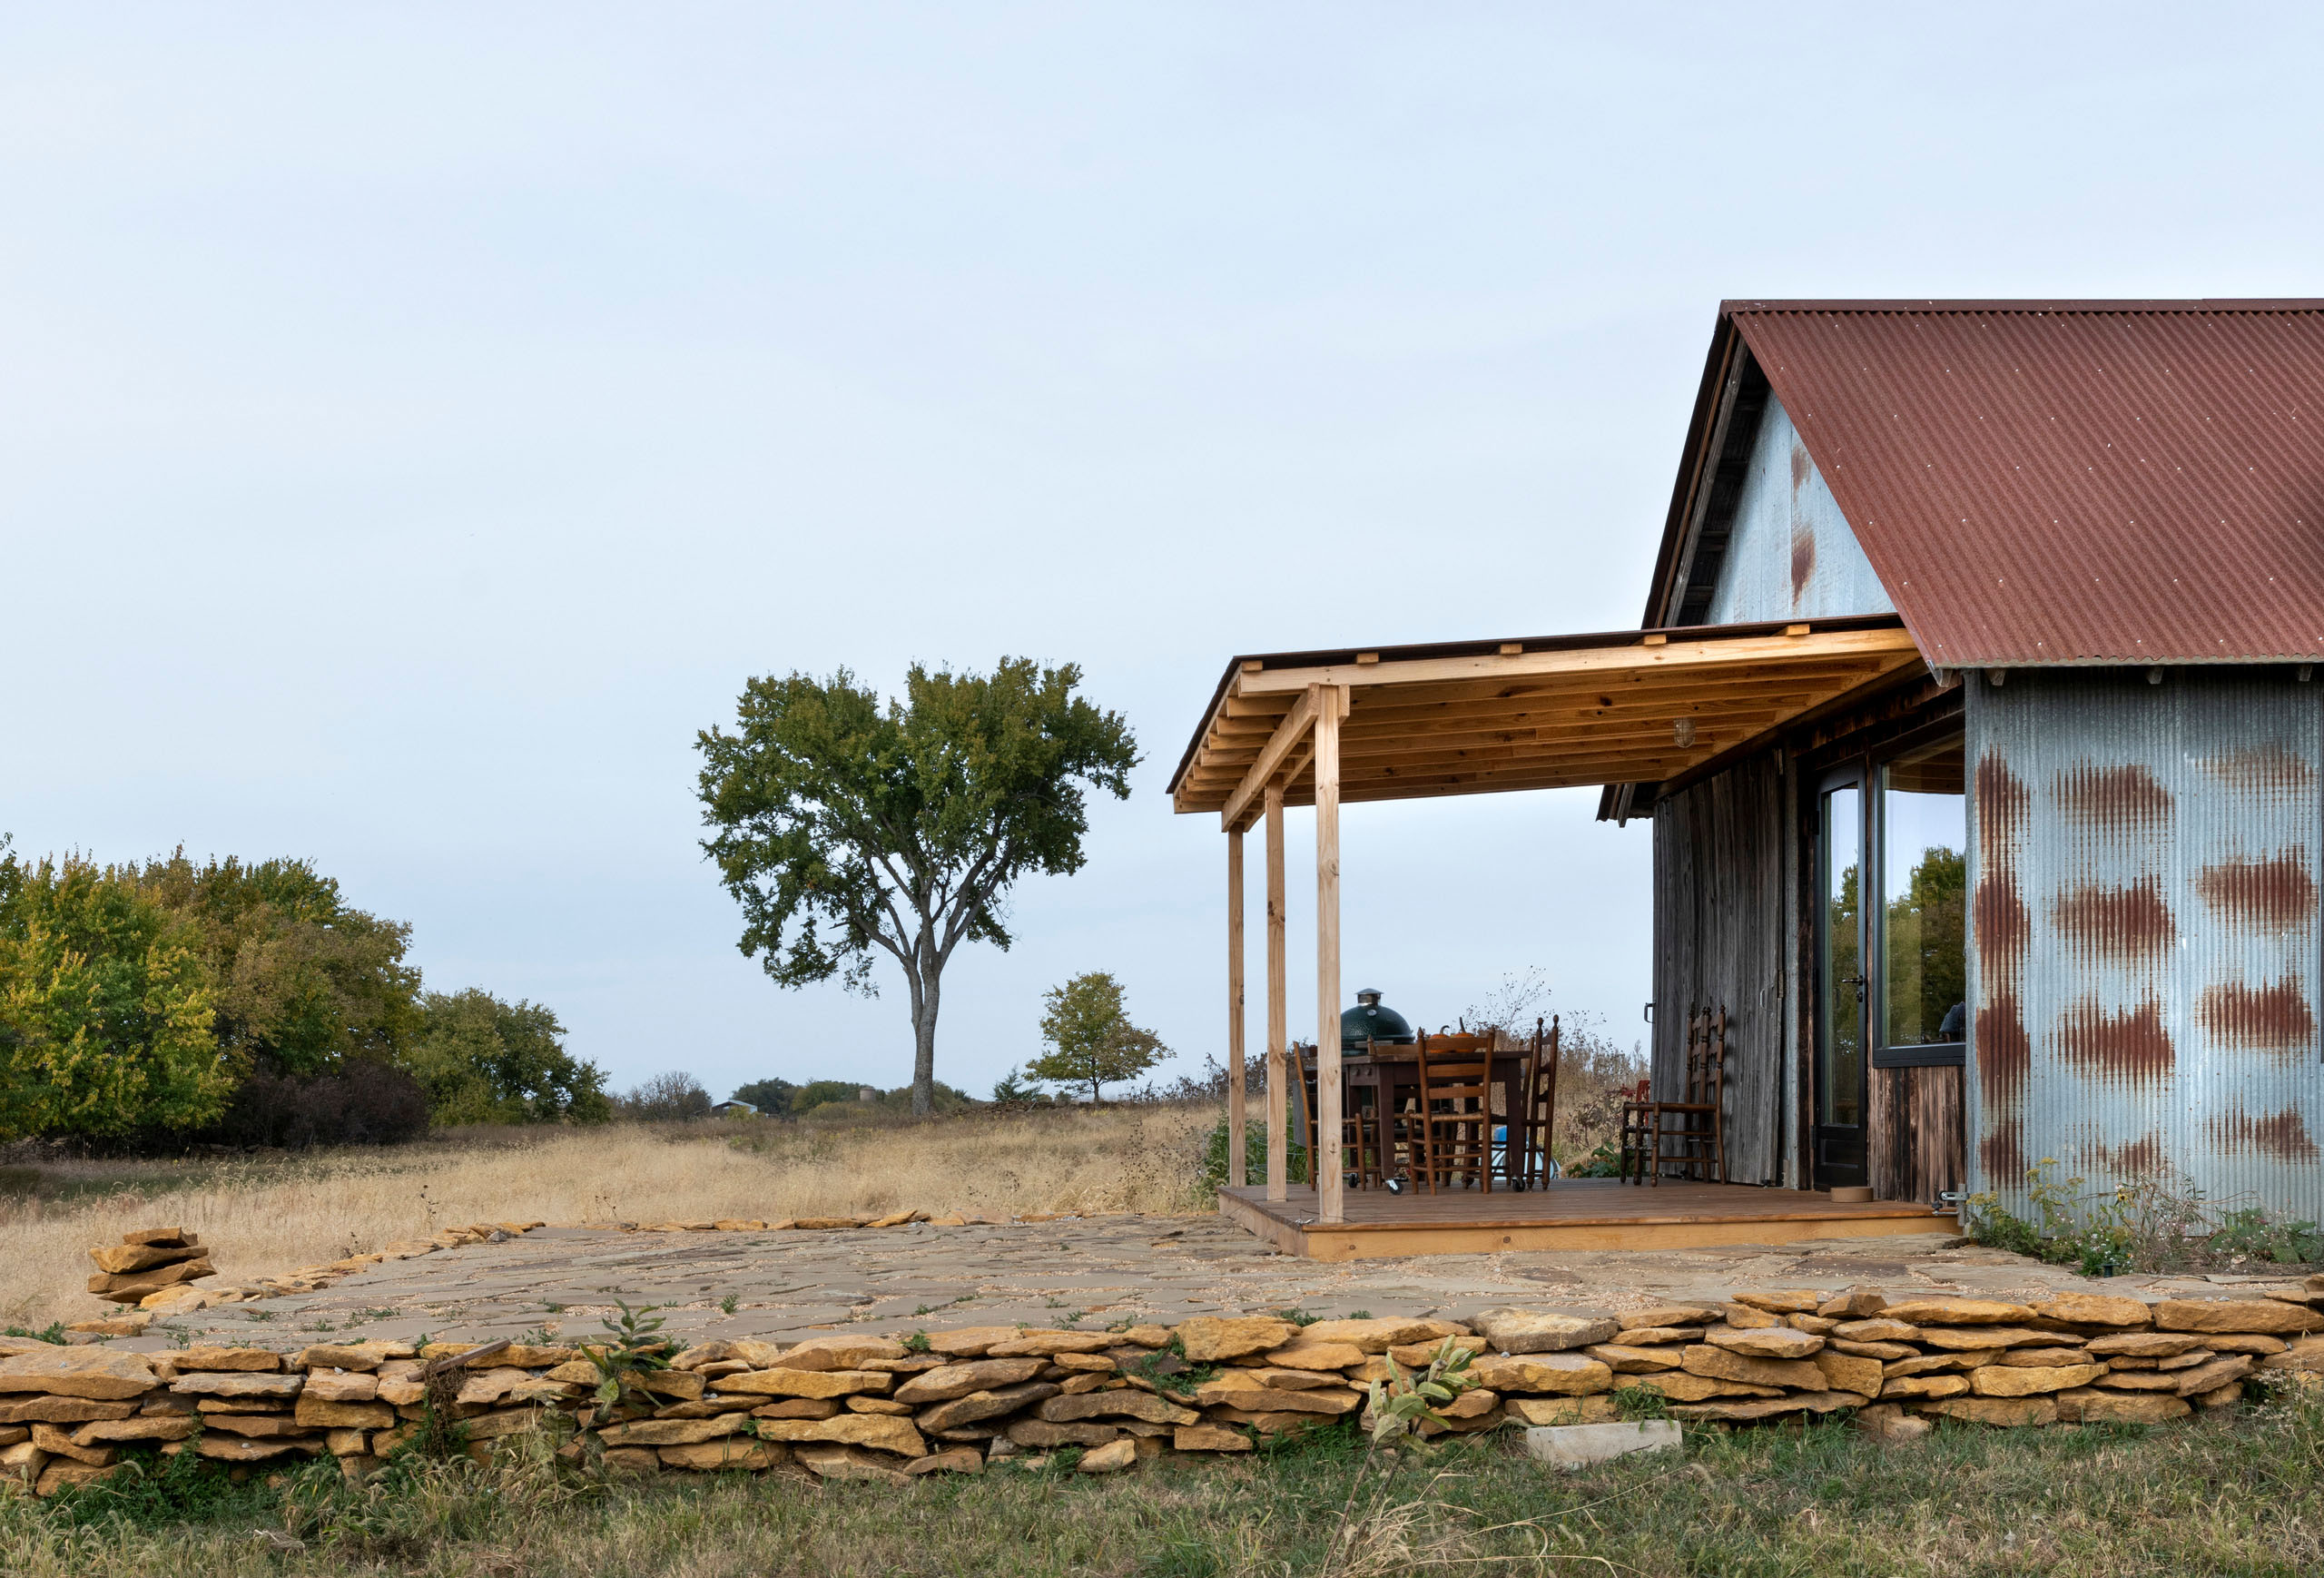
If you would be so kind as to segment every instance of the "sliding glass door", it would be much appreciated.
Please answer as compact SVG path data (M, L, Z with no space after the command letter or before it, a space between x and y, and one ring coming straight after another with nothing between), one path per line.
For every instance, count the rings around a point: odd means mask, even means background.
M1851 767L1826 775L1819 798L1816 945L1815 1182L1819 1189L1866 1182L1865 1112L1866 1022L1866 925L1862 895L1865 842L1865 785L1860 769Z

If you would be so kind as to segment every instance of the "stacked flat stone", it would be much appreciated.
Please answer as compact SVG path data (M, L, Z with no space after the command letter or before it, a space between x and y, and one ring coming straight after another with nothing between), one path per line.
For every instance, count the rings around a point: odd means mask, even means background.
M477 1224L446 1228L426 1238L395 1241L378 1252L359 1254L243 1285L202 1288L192 1285L214 1271L195 1234L179 1228L148 1229L125 1235L122 1245L90 1249L101 1273L89 1280L88 1290L110 1300L163 1314L185 1314L215 1305L253 1301L327 1288L346 1277L384 1261L404 1259L476 1243L502 1241L546 1225L538 1220ZM112 1321L79 1322L72 1329L103 1335L133 1335Z
M1866 1426L1890 1436L1918 1434L1930 1415L2007 1427L2079 1423L2158 1423L2237 1401L2255 1368L2324 1373L2324 1277L2254 1299L2156 1301L2067 1292L2034 1304L1944 1296L1890 1303L1874 1289L1744 1293L1723 1304L1653 1311L1658 1329L1620 1333L1611 1342L1583 1350L1622 1371L1622 1385L1652 1388L1673 1399L1672 1415L1684 1420L1740 1422L1851 1409Z
M87 1291L116 1304L136 1305L214 1274L214 1269L196 1234L177 1226L138 1230L124 1234L119 1245L92 1247L88 1253L99 1270L88 1279Z
M822 1477L901 1484L931 1472L980 1472L990 1459L1080 1447L1085 1472L1114 1472L1158 1455L1247 1452L1257 1440L1364 1414L1369 1382L1426 1366L1451 1340L1478 1384L1423 1426L1431 1434L1612 1420L1620 1387L1659 1392L1680 1419L1740 1425L1851 1409L1865 1426L1896 1438L1927 1430L1933 1416L1997 1425L2166 1421L2235 1400L2255 1370L2324 1379L2324 1277L2257 1297L2156 1302L2067 1293L2034 1305L1946 1297L1889 1302L1873 1289L1777 1291L1604 1316L1502 1307L1459 1323L1428 1317L1292 1322L1268 1316L1208 1317L1105 1332L980 1326L926 1334L924 1343L867 1334L824 1332L791 1345L737 1338L689 1347L642 1380L646 1393L566 1442L560 1453L627 1473L800 1466ZM278 1460L331 1455L351 1478L369 1471L421 1427L428 1366L453 1360L451 1412L481 1457L500 1439L591 1407L598 1373L586 1347L370 1342L311 1346L294 1353L234 1346L144 1354L0 1337L0 1485L46 1494L111 1473L123 1445L147 1441L255 1471Z

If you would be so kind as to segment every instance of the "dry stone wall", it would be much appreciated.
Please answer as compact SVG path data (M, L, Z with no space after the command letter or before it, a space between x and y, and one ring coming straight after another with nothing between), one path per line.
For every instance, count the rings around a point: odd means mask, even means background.
M1458 1322L1427 1317L1299 1322L1271 1316L1208 1317L1105 1331L975 1326L898 1338L835 1329L788 1346L741 1338L677 1351L616 1408L596 1403L600 1370L586 1346L332 1343L286 1353L241 1346L144 1354L0 1338L0 1479L44 1496L109 1474L135 1443L252 1467L330 1455L353 1477L412 1443L436 1408L481 1456L511 1434L553 1426L563 1456L630 1473L803 1467L821 1476L903 1483L928 1473L978 1472L992 1458L1079 1448L1085 1472L1119 1471L1157 1455L1247 1452L1259 1440L1366 1414L1369 1384L1427 1364L1452 1343L1477 1384L1423 1426L1428 1434L1608 1421L1619 1415L1618 1390L1650 1392L1679 1420L1738 1425L1849 1411L1863 1427L1901 1440L1943 1418L1995 1426L2167 1422L2237 1400L2255 1376L2324 1386L2324 1276L2251 1297L2154 1301L2067 1293L2031 1306L1962 1297L1889 1302L1875 1289L1772 1291L1606 1316L1502 1307Z

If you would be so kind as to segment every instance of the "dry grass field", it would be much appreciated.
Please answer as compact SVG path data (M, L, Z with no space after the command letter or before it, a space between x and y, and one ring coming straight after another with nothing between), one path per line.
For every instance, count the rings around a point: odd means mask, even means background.
M1199 1183L1201 1141L1216 1119L1207 1106L1146 1106L962 1117L920 1123L724 1123L576 1129L458 1131L403 1149L326 1151L230 1161L55 1161L0 1170L0 1324L33 1327L88 1315L86 1248L162 1221L192 1228L214 1247L220 1286L340 1257L459 1223L517 1218L562 1222L840 1215L913 1208L995 1215L1105 1210L1184 1213L1211 1208Z

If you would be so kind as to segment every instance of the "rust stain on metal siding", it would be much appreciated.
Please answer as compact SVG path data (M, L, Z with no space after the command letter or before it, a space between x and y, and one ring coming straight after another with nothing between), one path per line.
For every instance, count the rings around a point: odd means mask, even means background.
M2201 759L2205 771L2230 786L2267 794L2288 794L2304 792L2315 783L2316 774L2306 761L2280 744L2269 744L2230 750Z
M2297 1109L2287 1108L2257 1119L2240 1108L2213 1118L2207 1126L2211 1138L2224 1150L2256 1151L2283 1161L2312 1163L2319 1159L2319 1149L2308 1132L2303 1117Z
M1985 875L1978 884L1974 905L1974 922L1979 951L1997 971L2011 977L2024 960L2031 939L2032 926L2029 912L2003 873Z
M2147 878L2127 887L2081 886L2059 896L2053 920L2058 931L2081 949L2111 959L2127 961L2151 958L2168 950L2177 939L2177 930L2171 912L2155 880Z
M2110 1171L2119 1176L2136 1178L2152 1176L2167 1169L2168 1149L2163 1135L2151 1130L2137 1140L2111 1147L2100 1141L2084 1147L2082 1153L2083 1168L2092 1171Z
M2312 1049L2317 1031L2313 1011L2297 981L2286 981L2258 987L2242 981L2216 983L2203 990L2199 1015L2205 1029L2222 1045L2283 1054L2302 1054Z
M2014 1118L1997 1125L1979 1141L1979 1155L1982 1170L1988 1183L2008 1188L2019 1187L2024 1183L2026 1172L2020 1121Z
M2174 807L2173 796L2146 766L2139 764L2104 766L2085 763L2056 774L2053 791L2059 808L2070 819L2097 827L2142 831L2157 830L2170 822Z
M1816 540L1812 530L1804 525L1796 525L1792 533L1790 548L1789 577L1793 603L1797 606L1806 589L1814 571L1816 560Z
M2196 887L2206 904L2229 923L2258 930L2281 932L2303 928L2316 912L2317 887L2309 873L2306 848L2262 860L2230 860L2206 866L2196 878Z
M2059 1050L2064 1060L2093 1078L2135 1086L2159 1085L2172 1073L2176 1053L2159 1002L2152 998L2125 1012L2110 1012L2092 1000L2077 1003L2062 1015L2056 1027Z
M2026 784L2012 771L2000 753L1988 751L1980 757L1976 772L1976 784L1980 853L1985 863L2008 863L2014 854L2014 846L2024 835L2030 817L2032 798Z
M1983 1092L1999 1106L2012 1106L2022 1098L2031 1068L2032 1045L2023 1020L2020 1003L2014 993L1994 993L1990 1001L1976 1011L1978 1075Z

